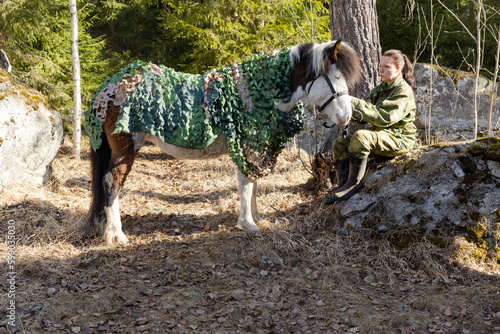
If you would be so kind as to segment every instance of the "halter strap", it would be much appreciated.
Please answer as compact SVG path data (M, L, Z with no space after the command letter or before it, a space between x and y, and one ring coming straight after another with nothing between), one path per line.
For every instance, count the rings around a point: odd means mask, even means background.
M330 89L332 95L331 95L329 99L325 102L318 108L319 112L322 112L328 105L330 103L336 98L341 96L344 95L348 94L348 90L337 92L336 91L331 82L329 78L325 73L323 76L325 79ZM308 96L314 83L319 77L319 76L314 79L309 88L308 92Z

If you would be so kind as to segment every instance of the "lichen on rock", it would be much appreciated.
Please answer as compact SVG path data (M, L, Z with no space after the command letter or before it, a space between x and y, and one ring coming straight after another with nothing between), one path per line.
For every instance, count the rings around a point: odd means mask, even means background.
M0 69L0 191L5 187L12 184L25 183L40 185L49 178L51 169L49 165L54 158L61 144L63 129L61 118L58 112L48 104L46 97L37 91L24 87L13 82L6 72Z
M372 162L365 189L347 201L341 202L336 206L337 218L344 223L335 225L338 230L347 233L353 230L363 231L370 234L397 236L393 241L401 246L412 239L426 237L437 244L441 244L451 236L461 236L490 251L496 249L499 234L500 182L500 161L497 154L500 150L498 138L484 138L474 142L466 143L450 143L420 148L400 157L376 164Z

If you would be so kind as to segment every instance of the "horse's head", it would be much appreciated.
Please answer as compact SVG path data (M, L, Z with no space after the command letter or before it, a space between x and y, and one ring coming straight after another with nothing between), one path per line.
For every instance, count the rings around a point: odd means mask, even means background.
M341 40L332 41L316 45L313 49L312 54L312 70L314 70L315 78L307 87L309 100L314 104L319 107L319 111L328 117L329 121L342 126L347 124L350 120L352 111L351 102L351 97L348 93L348 86L353 84L359 80L360 70L359 59L354 51L350 46L342 44Z
M330 122L342 126L347 124L350 120L352 111L351 102L351 97L348 93L348 87L353 85L360 79L360 63L359 58L354 50L349 45L338 40L321 43L307 43L296 46L291 49L292 69L292 92L302 92L307 94L310 102L318 107L318 110L327 117Z

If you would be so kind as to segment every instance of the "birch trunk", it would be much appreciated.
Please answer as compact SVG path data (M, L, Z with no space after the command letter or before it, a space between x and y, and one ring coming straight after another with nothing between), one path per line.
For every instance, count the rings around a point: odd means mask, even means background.
M435 49L434 32L434 24L435 20L433 6L433 1L431 0L430 13L430 28L429 32L430 36L431 56L430 62L431 68L430 74L429 93L428 117L426 141L426 145L430 145L432 140L431 133L432 114L433 96L433 86L434 82L433 73L435 55L434 54Z
M494 74L493 78L490 98L490 102L488 114L488 136L492 137L492 118L493 108L496 102L497 92L497 81L500 64L500 26L499 24L498 31L497 46L497 50L495 60L495 67Z
M74 102L74 111L73 142L73 153L75 157L80 158L81 120L81 97L80 74L80 63L78 49L78 22L76 0L69 0L71 21L71 47L72 55L73 77L73 84L74 92L73 96Z
M474 90L473 113L473 122L474 120L473 127L474 125L473 134L473 140L477 140L478 116L478 87L479 77L481 66L481 15L483 6L482 4L482 0L478 0L477 5L478 5L477 14L477 27L476 25L477 30L476 45L477 50L476 59L475 87Z

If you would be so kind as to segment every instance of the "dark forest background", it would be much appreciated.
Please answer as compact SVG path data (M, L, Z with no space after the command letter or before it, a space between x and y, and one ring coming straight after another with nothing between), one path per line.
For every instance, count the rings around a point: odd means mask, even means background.
M180 71L199 73L244 59L255 53L308 41L322 41L330 38L328 2L323 1L273 0L260 1L240 0L78 0L79 40L82 80L82 96L84 108L99 85L120 68L137 59L165 65ZM72 108L72 66L70 40L71 29L68 0L35 1L29 0L0 0L0 46L8 55L13 67L13 77L26 85L44 92L61 113L69 115ZM447 9L436 1L424 0L377 0L378 21L382 51L393 48L400 49L413 60L429 63L431 52L429 33L432 29L436 38L434 54L438 63L443 66L469 71L475 63L476 43L467 31L476 35L477 5L475 1L442 0ZM491 77L494 70L500 17L497 0L486 0L484 4L482 31L483 61L482 76ZM434 12L431 18L431 4Z

